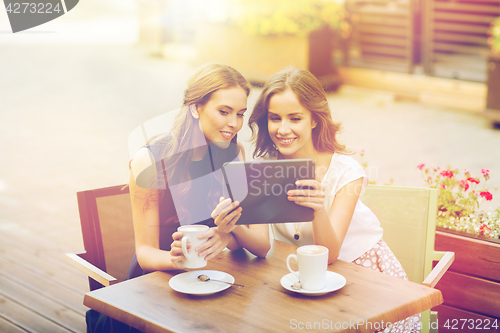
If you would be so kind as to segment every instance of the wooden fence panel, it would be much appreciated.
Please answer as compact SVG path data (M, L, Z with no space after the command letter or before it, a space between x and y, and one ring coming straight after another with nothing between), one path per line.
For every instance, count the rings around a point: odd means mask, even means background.
M494 18L500 16L500 0L457 0L453 1L433 0L424 0L423 21L424 32L423 45L423 61L425 73L434 76L481 82L485 82L487 75L487 56L489 49L487 42L487 33L490 24Z
M487 319L491 324L495 321L500 326L500 242L486 237L469 237L462 233L453 232L445 232L442 227L436 232L435 249L439 251L453 251L455 255L455 261L436 286L436 288L442 291L444 302L441 306L437 307L439 322L439 332L472 332L476 331L487 332L500 332L500 327L496 329L492 328L486 329ZM471 321L467 321L467 326L462 327L466 319ZM474 327L470 324L474 321Z
M413 0L396 2L385 0L372 1L356 0L348 0L346 4L351 19L353 31L348 47L348 58L346 62L348 66L378 69L410 73L413 72L414 58L414 29Z

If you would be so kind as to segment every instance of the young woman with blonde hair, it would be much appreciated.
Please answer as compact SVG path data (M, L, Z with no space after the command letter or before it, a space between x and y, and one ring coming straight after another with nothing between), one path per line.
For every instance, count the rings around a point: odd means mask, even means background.
M137 275L138 266L145 271L181 269L183 257L180 242L183 234L176 231L180 225L193 224L205 224L211 227L203 237L209 240L200 246L200 255L209 260L226 247L233 249L244 247L256 255L264 257L270 247L266 226L253 225L249 227L235 224L241 214L241 208L226 216L227 211L216 216L212 217L214 210L220 211L229 204L235 207L238 203L231 203L229 198L220 203L222 194L221 167L223 163L244 158L242 148L237 142L237 133L243 125L243 117L247 107L247 100L250 90L248 83L238 71L226 65L212 63L200 67L189 80L182 107L174 122L171 133L155 139L145 147L141 148L131 162L130 190L132 202L136 248L137 265L132 267L131 277ZM149 161L156 161L153 165Z
M136 252L129 270L128 278L133 278L152 271L163 270L175 270L183 267L183 256L181 246L182 233L176 230L180 225L205 224L211 228L199 238L209 239L196 250L208 260L215 256L226 247L233 249L245 248L257 256L265 257L270 248L268 225L235 225L241 214L241 208L227 213L239 203L222 199L221 167L224 162L244 159L244 153L237 141L237 133L243 125L243 116L247 108L247 100L250 90L248 83L238 71L226 65L211 63L198 68L189 81L184 97L183 105L176 117L171 132L153 139L138 151L130 163L131 170L129 183L132 206ZM137 330L90 309L86 316L88 332L138 332Z
M361 165L350 156L344 145L338 142L337 136L341 126L332 119L326 95L319 81L307 70L289 68L273 75L267 82L259 98L249 119L249 125L252 129L255 146L254 157L268 159L290 159L307 158L315 161L315 179L299 180L296 185L309 187L309 189L294 189L287 192L289 201L314 209L314 218L312 222L272 224L271 229L275 238L298 246L313 244L325 246L329 249L329 264L338 258L362 266L407 279L405 272L396 258L382 238L383 231L377 218L358 198L369 182ZM394 326L391 332L410 332L419 325L419 316L410 317Z

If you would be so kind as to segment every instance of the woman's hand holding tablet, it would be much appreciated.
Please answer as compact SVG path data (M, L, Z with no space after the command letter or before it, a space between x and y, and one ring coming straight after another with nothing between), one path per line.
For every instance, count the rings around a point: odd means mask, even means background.
M288 190L287 194L288 196L288 200L292 201L302 206L312 208L316 212L324 208L325 192L325 186L321 184L321 183L314 179L305 179L296 181L297 189Z
M240 217L242 209L239 205L239 201L232 202L231 198L223 199L225 198L220 196L219 203L214 210L211 215L214 220L214 222L217 226L219 231L226 233L231 232L235 227L236 223Z

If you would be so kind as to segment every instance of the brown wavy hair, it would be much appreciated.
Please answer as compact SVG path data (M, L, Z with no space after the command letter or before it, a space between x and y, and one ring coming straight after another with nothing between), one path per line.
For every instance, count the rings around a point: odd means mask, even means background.
M267 154L275 152L276 148L269 134L268 127L268 110L271 97L290 89L297 97L302 106L311 112L312 119L317 123L316 127L312 131L312 139L314 147L318 152L326 152L346 154L351 154L344 145L337 141L337 135L341 130L341 124L333 121L324 89L316 77L306 70L290 67L273 75L266 83L263 90L258 99L249 120L248 124L252 132L252 140L256 146L253 156L254 158L261 157Z

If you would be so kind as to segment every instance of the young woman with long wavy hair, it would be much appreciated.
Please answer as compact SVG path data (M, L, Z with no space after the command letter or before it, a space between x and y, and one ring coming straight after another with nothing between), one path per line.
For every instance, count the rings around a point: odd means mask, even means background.
M289 200L314 210L314 218L312 222L272 224L271 228L275 238L299 246L313 244L325 246L329 249L329 263L334 262L337 258L385 273L407 279L406 275L401 265L382 238L383 231L377 218L358 198L369 182L361 165L351 157L343 144L339 143L337 138L341 125L333 121L326 95L319 81L307 70L289 68L273 75L267 82L249 119L256 148L253 157L268 159L288 159L307 158L315 161L315 179L299 180L296 185L309 187L309 189L294 189L287 192ZM410 332L417 329L420 322L418 314L394 325L391 332Z

